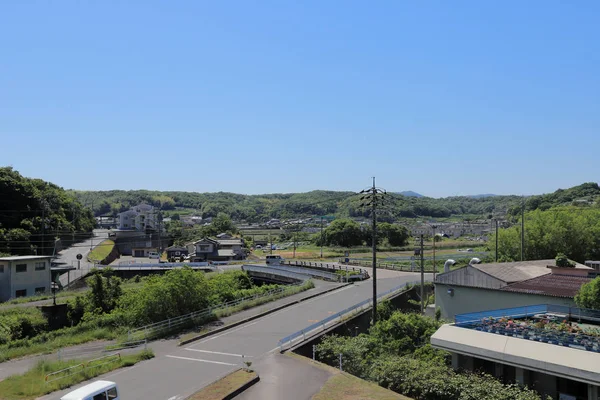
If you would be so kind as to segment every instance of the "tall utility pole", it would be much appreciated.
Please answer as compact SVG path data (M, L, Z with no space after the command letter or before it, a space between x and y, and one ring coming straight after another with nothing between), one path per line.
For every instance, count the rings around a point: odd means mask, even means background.
M269 230L269 237L268 235L269 242L270 254L272 254L273 248L272 242L271 239L271 233Z
M524 232L525 227L524 223L524 219L525 203L524 196L522 200L521 215L521 261L524 261Z
M376 323L377 317L377 272L377 258L376 254L377 232L377 220L376 215L378 203L383 203L383 197L386 193L386 190L375 187L375 177L373 177L372 187L360 192L364 196L361 196L361 200L367 200L360 205L363 207L371 206L372 222L372 249L373 295L372 317L373 325Z
M424 311L424 243L423 234L421 234L420 237L420 246L421 268L421 285L420 289L421 305L421 312L423 315Z
M495 262L498 262L498 221L499 220L495 219L495 258Z
M435 281L436 267L436 252L435 254L436 248L436 231L437 225L433 224L432 226L433 230L433 281Z
M320 239L321 245L320 257L322 260L323 256L323 216L321 216L321 235Z

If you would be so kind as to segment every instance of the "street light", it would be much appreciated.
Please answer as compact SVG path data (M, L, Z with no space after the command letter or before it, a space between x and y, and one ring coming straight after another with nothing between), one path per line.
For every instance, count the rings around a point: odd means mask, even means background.
M53 294L53 305L56 306L56 292L58 289L58 285L55 281L51 282L51 290Z

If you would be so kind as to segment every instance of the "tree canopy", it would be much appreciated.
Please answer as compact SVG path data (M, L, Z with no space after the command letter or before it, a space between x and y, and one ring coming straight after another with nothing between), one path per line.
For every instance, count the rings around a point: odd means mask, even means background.
M95 221L90 211L83 206L72 193L67 192L58 186L40 179L33 179L24 177L10 167L0 167L0 252L15 254L51 254L55 238L61 237L66 240L81 238L90 234L95 225Z
M558 253L562 253L572 260L582 263L586 260L600 258L600 208L595 207L585 208L569 206L565 207L556 207L545 211L537 210L525 213L525 258L530 260L541 259L554 259ZM499 259L507 261L520 260L521 227L519 223L509 228L500 230L498 236L498 249ZM495 236L489 241L491 249L495 251Z

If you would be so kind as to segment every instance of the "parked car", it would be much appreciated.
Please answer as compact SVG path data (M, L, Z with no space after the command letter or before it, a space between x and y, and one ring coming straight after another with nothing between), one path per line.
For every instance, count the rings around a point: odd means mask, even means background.
M160 259L160 256L158 252L149 252L148 258L153 259Z
M119 398L118 389L116 383L109 381L105 381L99 380L84 386L69 393L60 398L63 400L80 400L99 399L118 400Z

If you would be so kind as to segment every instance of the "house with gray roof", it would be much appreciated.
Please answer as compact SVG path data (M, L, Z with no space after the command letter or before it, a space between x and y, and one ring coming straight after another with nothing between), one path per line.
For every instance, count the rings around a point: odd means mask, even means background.
M453 319L455 315L492 309L516 307L538 304L552 304L575 307L574 298L581 286L591 280L590 273L594 269L578 263L572 268L560 268L555 266L555 260L534 260L519 262L479 264L475 264L437 275L434 282L436 307L440 307L443 319Z

